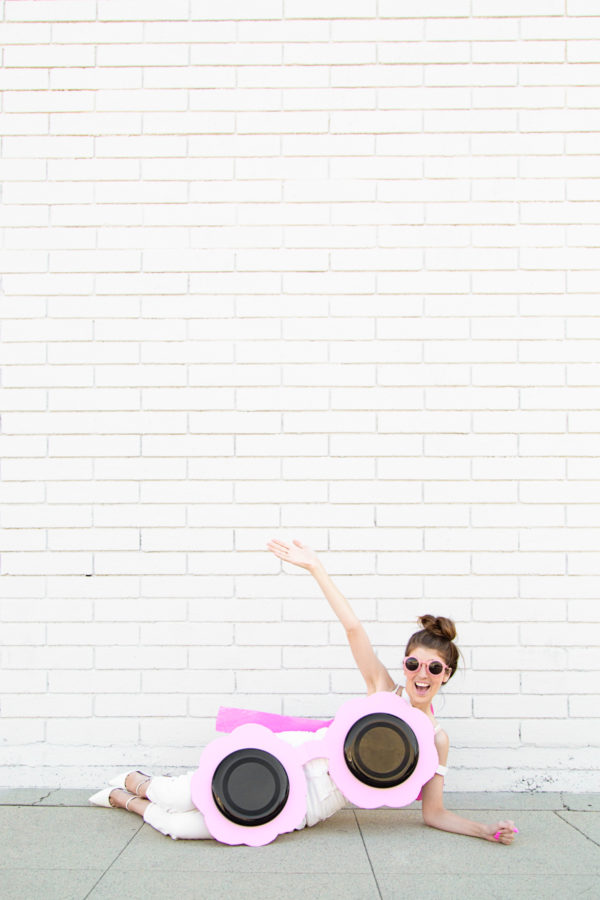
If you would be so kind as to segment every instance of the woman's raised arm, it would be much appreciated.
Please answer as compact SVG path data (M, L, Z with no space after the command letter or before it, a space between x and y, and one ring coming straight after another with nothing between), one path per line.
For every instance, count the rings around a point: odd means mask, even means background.
M389 690L395 685L386 669L376 655L364 627L352 609L349 603L335 585L315 552L307 546L295 539L291 545L277 539L273 539L266 545L278 558L306 569L312 574L346 632L350 647L358 667L365 681L369 694L379 690Z

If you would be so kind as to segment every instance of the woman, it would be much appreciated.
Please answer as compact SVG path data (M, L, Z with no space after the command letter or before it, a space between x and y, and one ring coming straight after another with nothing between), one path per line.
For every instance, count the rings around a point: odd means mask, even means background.
M405 698L429 717L434 725L434 738L440 764L436 773L422 788L422 813L426 824L443 830L507 844L512 843L516 830L511 819L487 825L466 819L445 809L443 801L443 786L449 747L448 735L435 723L432 701L441 687L456 671L459 651L453 641L457 633L451 620L427 615L420 618L422 629L411 636L405 650L404 669L405 685L396 684L376 655L364 628L346 600L336 587L314 551L296 539L292 545L273 538L266 547L280 559L311 572L346 632L352 653L366 684L368 694L381 691L405 692ZM118 777L111 782L117 787L98 792L89 801L97 805L120 807L142 816L147 823L174 838L200 839L211 837L200 813L191 802L190 784L192 773L179 777L151 776L135 771ZM304 765L307 778L307 816L300 827L309 826L330 816L344 805L345 800L328 775L325 760L316 759ZM294 743L322 737L322 731L281 733L279 737Z

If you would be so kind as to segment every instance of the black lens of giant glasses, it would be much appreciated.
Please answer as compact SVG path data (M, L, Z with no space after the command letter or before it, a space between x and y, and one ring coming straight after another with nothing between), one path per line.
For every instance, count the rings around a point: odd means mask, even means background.
M379 788L390 788L405 782L415 770L419 756L419 746L415 733L405 721L395 716L384 713L374 713L359 719L349 730L344 743L344 757L349 770L358 780L367 785Z
M212 791L215 802L225 817L237 824L249 826L257 826L269 822L281 812L287 801L289 793L289 780L284 767L276 757L266 751L249 748L239 750L234 752L221 761L214 774L212 784Z
M433 675L439 675L443 670L443 666L441 662L433 660L428 665L429 672Z
M417 659L413 657L408 657L405 662L406 668L410 671L417 671L419 667L420 663Z

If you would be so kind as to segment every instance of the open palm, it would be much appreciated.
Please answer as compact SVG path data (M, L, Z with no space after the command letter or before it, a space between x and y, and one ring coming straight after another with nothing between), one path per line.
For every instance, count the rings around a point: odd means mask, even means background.
M285 561L309 570L314 567L318 560L316 553L309 547L296 540L291 544L275 539L271 539L267 544L268 549L272 552L279 558Z

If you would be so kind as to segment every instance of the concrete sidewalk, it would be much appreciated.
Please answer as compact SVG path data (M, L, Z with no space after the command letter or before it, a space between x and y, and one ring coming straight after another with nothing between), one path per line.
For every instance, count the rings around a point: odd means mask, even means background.
M473 819L489 823L502 818L513 818L521 831L511 848L425 828L417 804L402 810L356 810L350 807L312 828L282 836L265 848L229 847L212 842L176 842L154 831L133 814L89 806L87 799L91 791L71 790L0 789L0 895L3 900L141 900L295 900L317 897L321 900L394 900L423 897L457 900L499 898L539 900L577 896L600 899L600 795L548 794L447 794L447 806Z

